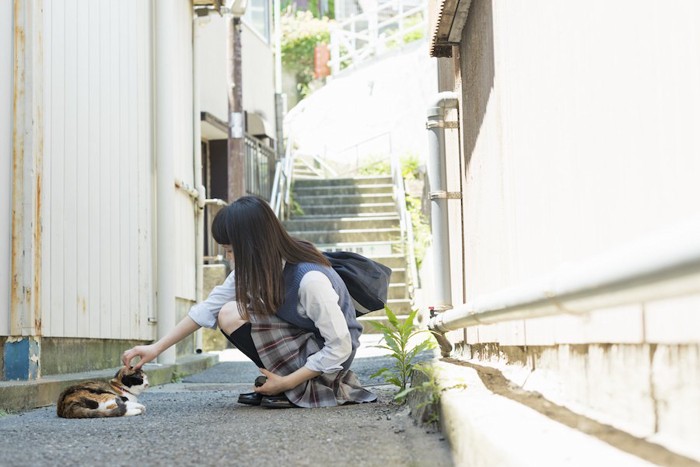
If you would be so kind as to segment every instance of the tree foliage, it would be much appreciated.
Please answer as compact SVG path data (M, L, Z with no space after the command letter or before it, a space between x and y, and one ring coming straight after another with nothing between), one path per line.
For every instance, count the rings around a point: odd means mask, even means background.
M282 33L281 49L283 67L295 76L297 83L297 91L301 99L309 94L309 84L313 81L314 61L314 50L317 44L330 44L330 20L326 18L316 19L311 12L307 11L292 12L289 10L281 17Z

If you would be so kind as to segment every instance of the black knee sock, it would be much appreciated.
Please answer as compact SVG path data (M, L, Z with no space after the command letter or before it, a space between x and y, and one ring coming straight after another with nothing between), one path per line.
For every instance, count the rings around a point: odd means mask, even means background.
M254 344L251 334L251 330L252 326L251 323L247 323L237 329L230 335L227 335L222 329L222 334L237 348L256 364L260 368L264 368Z

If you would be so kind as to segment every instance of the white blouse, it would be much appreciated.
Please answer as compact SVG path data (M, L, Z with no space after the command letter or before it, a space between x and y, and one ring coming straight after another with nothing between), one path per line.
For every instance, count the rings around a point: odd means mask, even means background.
M319 271L309 271L301 279L299 289L297 310L301 316L311 319L319 331L324 341L324 345L321 350L308 358L305 367L313 371L324 373L332 373L342 369L341 365L350 356L352 349L351 339L347 323L339 304L339 297L333 288L329 278ZM206 300L191 307L189 315L199 326L215 329L217 325L217 318L222 305L235 300L235 286L234 273L232 272L221 285L214 287Z

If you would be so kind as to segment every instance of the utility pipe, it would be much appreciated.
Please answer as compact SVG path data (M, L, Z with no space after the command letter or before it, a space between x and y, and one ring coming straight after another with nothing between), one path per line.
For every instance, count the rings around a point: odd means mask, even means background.
M175 144L176 120L177 111L173 97L179 95L176 82L177 74L172 71L179 53L176 49L178 42L176 27L179 22L176 5L166 0L157 0L153 5L152 13L155 17L155 44L153 48L155 56L155 112L156 118L155 145L157 173L156 184L157 207L156 212L157 231L156 236L157 266L157 297L156 301L157 313L157 330L158 338L162 337L175 327L176 321L175 276L176 270L174 262L176 255L175 237L171 230L176 223L175 214L175 190L172 183L175 178L174 155L179 152ZM158 356L158 362L164 364L174 364L176 360L176 347L172 346Z
M428 152L428 160L427 169L430 192L431 212L432 245L434 260L435 282L435 294L432 309L436 311L441 311L451 308L451 287L448 224L448 209L447 202L449 198L460 198L461 194L447 193L445 162L445 128L457 128L457 122L446 122L446 115L452 109L456 109L458 104L457 94L453 92L443 92L438 94L434 102L427 108Z
M194 208L196 228L195 233L195 302L200 303L203 299L204 233L204 209L206 197L206 190L202 183L201 124L199 82L199 65L198 41L200 22L200 16L193 15L192 34L192 64L193 98L192 102L193 110L193 151L194 155L193 168L194 172L193 178L197 193L197 201ZM195 333L195 353L201 353L203 346L203 331L200 327Z
M491 294L481 296L431 319L428 326L430 330L441 333L470 326L522 319L529 319L564 313L582 313L629 303L635 303L691 294L700 292L700 218L696 218L625 245L607 253L561 269L547 276ZM449 350L443 346L443 355Z

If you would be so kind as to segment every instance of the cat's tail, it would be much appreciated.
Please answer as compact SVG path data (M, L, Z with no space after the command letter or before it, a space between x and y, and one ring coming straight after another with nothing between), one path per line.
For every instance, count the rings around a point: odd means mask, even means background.
M96 401L85 397L62 404L60 402L57 406L57 416L64 418L91 418L114 417L122 416L126 413L127 409L126 405L120 397L116 397L107 403L99 403Z

